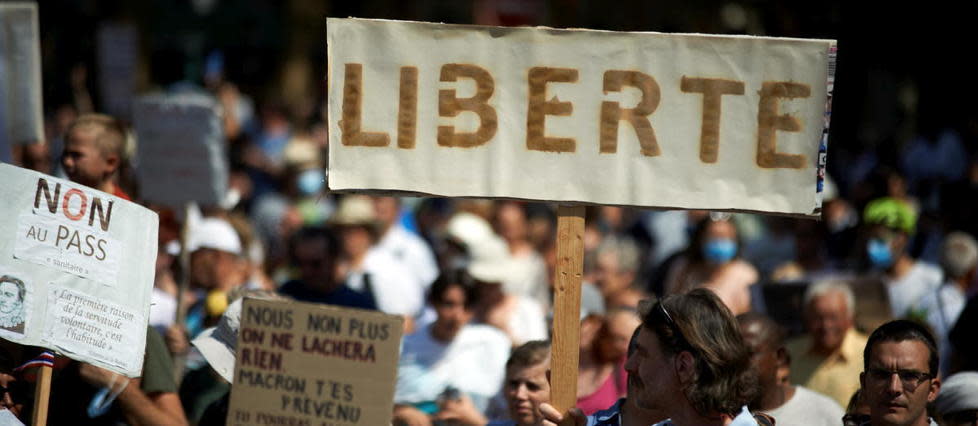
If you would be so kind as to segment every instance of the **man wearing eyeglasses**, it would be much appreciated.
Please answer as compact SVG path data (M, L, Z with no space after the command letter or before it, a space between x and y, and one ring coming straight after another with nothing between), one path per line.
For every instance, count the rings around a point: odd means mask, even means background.
M927 405L936 399L941 387L941 381L937 376L939 361L935 340L928 330L917 323L905 320L896 320L885 324L876 329L869 338L864 353L864 371L860 376L864 397L870 408L870 426L918 426L937 425L927 415Z

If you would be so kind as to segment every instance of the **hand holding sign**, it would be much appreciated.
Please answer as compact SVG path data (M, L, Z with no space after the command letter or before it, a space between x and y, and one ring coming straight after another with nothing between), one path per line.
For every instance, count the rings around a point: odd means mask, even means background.
M155 268L157 220L156 214L135 204L81 185L7 165L0 165L0 196L5 202L1 207L4 217L12 219L0 223L0 275L15 277L23 286L22 293L13 282L6 287L17 287L24 320L19 329L0 327L0 337L22 344L47 347L72 358L130 377L139 376L142 368L150 296ZM0 301L0 312L8 304Z

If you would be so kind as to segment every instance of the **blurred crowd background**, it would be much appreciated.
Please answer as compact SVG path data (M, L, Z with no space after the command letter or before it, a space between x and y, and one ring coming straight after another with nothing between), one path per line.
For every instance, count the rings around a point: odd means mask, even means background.
M978 12L975 3L943 2L884 7L856 2L569 0L269 1L255 0L125 1L47 0L39 2L47 141L21 148L17 162L46 173L60 175L64 132L79 115L100 111L128 122L132 97L153 90L207 94L222 106L232 195L223 206L203 206L204 221L186 250L209 249L209 259L179 270L181 212L159 206L161 225L153 319L174 355L187 355L189 338L218 319L238 287L283 292L297 299L375 308L406 317L409 334L435 323L452 337L469 320L496 328L511 340L503 349L548 338L555 253L556 206L546 203L450 199L343 196L327 193L325 103L326 15L491 25L529 25L635 31L690 32L838 39L839 52L828 155L828 180L821 220L698 211L659 211L601 207L587 207L582 325L581 398L604 391L609 377L616 378L638 316L639 300L705 287L713 289L735 314L757 311L771 316L793 337L812 332L828 349L838 350L850 329L867 333L892 318L912 318L929 325L937 334L943 356L975 348L955 348L948 340L959 314L978 287L974 238L978 233L978 136L978 86L964 65L971 18ZM186 330L173 328L178 282L186 272L196 288L185 297L191 311ZM474 290L459 301L471 316L455 318L445 308L453 285L472 278ZM834 289L825 282L849 288L854 298L824 311L811 302ZM137 202L142 194L131 165L119 175L119 185ZM313 283L343 283L353 293L326 297ZM944 373L974 367L974 351L941 368ZM399 381L398 398L428 400L427 390L407 389ZM200 419L206 402L183 401L189 419ZM830 396L844 406L852 390L849 386ZM839 309L852 324L829 325ZM191 353L186 362L191 372L203 362ZM624 384L615 382L614 398L624 393ZM605 397L591 408L607 408ZM489 399L475 403L490 411ZM191 400L202 393L188 390Z

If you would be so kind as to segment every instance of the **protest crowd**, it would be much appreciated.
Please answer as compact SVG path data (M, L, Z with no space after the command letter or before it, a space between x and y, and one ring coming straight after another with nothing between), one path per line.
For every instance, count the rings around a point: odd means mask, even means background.
M554 425L569 418L577 425L978 425L978 187L978 110L950 116L924 109L929 104L903 105L902 118L917 124L870 143L846 146L837 161L831 145L820 220L705 210L648 210L611 206L586 207L576 408L564 413L550 405L550 372L557 259L557 204L527 201L331 193L327 188L329 143L322 86L284 84L280 94L232 80L235 57L215 49L204 54L169 47L151 51L147 69L154 93L207 99L219 113L227 184L224 199L190 208L155 202L138 178L140 142L129 115L108 109L84 60L57 68L71 70L44 83L62 89L45 91L45 139L14 145L13 163L139 203L159 214L158 246L142 377L129 379L102 368L55 356L48 420L51 424L233 424L227 417L243 298L304 302L380 312L398 317L403 323L391 425ZM29 423L37 377L28 366L43 351L0 339L0 407ZM482 2L473 7L474 21L496 25L543 23L529 18L548 2ZM24 300L24 283L4 275L0 279L0 328L19 324L6 315ZM290 62L280 77L302 79L320 68ZM729 32L757 31L753 26L728 17Z

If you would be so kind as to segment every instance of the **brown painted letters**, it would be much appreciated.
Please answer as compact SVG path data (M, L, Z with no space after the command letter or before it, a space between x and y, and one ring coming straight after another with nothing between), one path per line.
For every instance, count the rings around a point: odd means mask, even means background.
M485 144L494 136L497 130L497 117L495 109L487 103L494 91L494 81L490 73L481 67L469 64L446 64L441 67L440 82L455 82L460 77L473 79L476 84L476 93L473 97L465 99L458 99L454 89L445 89L439 90L439 115L445 117L454 117L463 111L471 111L477 113L480 119L480 126L474 133L457 133L454 126L438 126L437 143L442 146L453 147L473 147Z
M781 98L804 98L810 96L810 86L792 82L764 82L760 91L758 118L758 133L756 163L763 168L789 168L800 169L805 167L806 156L797 154L786 154L777 152L777 137L775 133L779 130L793 132L799 132L802 128L802 124L797 118L786 114L779 116L779 105Z
M570 116L573 110L573 105L569 102L561 102L557 100L546 100L546 85L551 82L572 83L577 81L579 72L575 69L565 68L533 67L528 71L529 94L527 116L527 128L526 145L528 149L541 151L556 152L575 152L576 144L574 138L545 137L545 115Z
M600 140L599 144L601 153L617 153L618 123L623 120L628 121L636 131L642 154L646 156L658 156L660 151L653 128L648 118L659 105L660 97L660 89L654 78L646 74L636 71L609 70L604 73L603 92L620 92L625 85L641 89L642 97L639 103L634 108L628 109L621 108L618 102L604 101L601 106L600 131Z
M719 139L722 105L722 95L726 94L737 95L744 95L744 83L740 81L706 78L692 78L683 76L681 82L681 90L686 93L703 93L702 115L700 141L700 160L705 163L716 163L719 150Z

